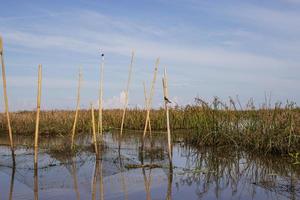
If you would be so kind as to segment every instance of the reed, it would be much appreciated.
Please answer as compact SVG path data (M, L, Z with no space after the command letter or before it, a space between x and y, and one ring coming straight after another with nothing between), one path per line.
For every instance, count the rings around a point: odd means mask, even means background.
M132 51L131 62L129 68L129 72L127 84L125 92L125 100L123 110L121 125L120 131L120 135L122 135L123 131L124 124L126 111L128 104L128 95L129 89L131 78L133 64L134 58L134 51Z
M168 146L168 150L170 162L172 161L172 148L171 133L170 129L169 112L169 105L168 107L169 102L168 85L167 79L167 75L166 68L164 68L164 74L162 80L163 89L164 99L164 104L166 112L166 116L167 130Z
M77 122L79 109L80 101L80 92L81 84L82 76L81 69L79 69L78 85L77 92L77 98L76 109L75 114L74 121L72 129L71 145L72 150L74 147L74 140L76 129Z
M103 121L102 117L103 101L103 80L104 64L104 54L102 54L102 61L100 69L100 73L99 90L99 96L98 107L99 105L98 112L98 135L102 136L103 130Z
M37 165L38 153L38 145L39 129L40 111L41 97L41 93L42 75L42 67L40 64L38 67L38 83L37 100L37 104L36 117L35 134L34 146L35 150L34 155L34 162L35 166Z
M149 98L147 104L147 110L145 123L143 137L147 136L146 135L147 130L148 122L150 119L150 111L152 104L152 99L154 94L154 90L156 79L159 63L159 58L157 58L155 65L154 73L151 87Z
M2 71L3 89L3 94L5 106L5 111L7 124L9 137L11 150L12 153L13 165L15 165L15 160L14 147L13 136L10 119L8 104L7 90L6 79L6 73L4 61L4 55L3 57L4 52L3 43L2 37L0 35L0 51L1 61Z

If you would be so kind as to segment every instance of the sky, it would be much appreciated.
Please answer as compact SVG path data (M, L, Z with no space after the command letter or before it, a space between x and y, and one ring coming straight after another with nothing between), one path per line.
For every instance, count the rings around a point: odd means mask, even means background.
M104 108L116 108L122 105L128 74L131 55L131 50L135 51L132 79L129 94L129 107L144 107L143 80L149 93L156 58L160 57L160 63L153 101L153 107L162 107L162 75L164 67L167 67L170 99L180 105L193 103L195 97L200 97L207 101L211 101L216 96L228 102L229 96L239 99L244 106L251 97L258 106L265 102L265 96L271 97L272 102L295 101L299 106L300 100L300 0L265 0L242 1L233 0L223 1L193 0L133 0L129 1L103 0L78 0L68 1L56 0L48 1L42 0L34 1L0 0L0 33L4 41L4 60L6 65L9 105L11 110L33 110L36 105L38 63L43 65L42 95L42 109L74 109L76 104L76 91L79 67L82 67L83 79L80 107L87 108L91 102L97 102L100 76L101 51L105 52L104 81ZM1 83L0 111L3 111L2 82Z

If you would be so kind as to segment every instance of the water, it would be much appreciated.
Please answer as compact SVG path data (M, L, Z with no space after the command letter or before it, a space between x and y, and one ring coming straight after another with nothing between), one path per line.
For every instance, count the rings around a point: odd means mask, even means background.
M19 137L15 139L17 145L16 156L16 167L12 167L12 160L7 138L0 138L0 199L44 199L125 199L136 200L145 199L149 200L168 199L262 199L300 199L300 166L292 163L290 158L255 155L244 152L221 147L213 148L197 149L184 143L182 137L176 137L173 147L173 160L172 165L168 160L166 134L162 133L153 134L151 138L142 139L142 133L125 133L123 137L119 138L117 133L105 133L104 138L104 144L101 149L99 156L96 158L91 141L91 137L86 135L77 136L77 152L72 154L69 149L69 138L60 136L54 137L47 137L41 136L38 167L34 169L33 160L33 137Z

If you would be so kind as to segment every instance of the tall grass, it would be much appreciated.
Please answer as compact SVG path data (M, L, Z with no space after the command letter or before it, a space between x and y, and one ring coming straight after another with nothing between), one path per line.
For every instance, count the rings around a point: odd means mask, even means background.
M227 105L216 97L212 103L205 102L196 97L194 104L182 107L179 106L170 108L170 129L175 130L183 129L189 138L188 142L201 146L205 145L212 146L222 146L227 145L251 149L257 151L261 150L266 153L277 153L300 152L300 110L293 102L288 102L284 105L280 103L276 103L273 107L263 105L257 109L251 100L244 109L237 109L232 100ZM69 134L73 124L74 111L55 110L53 111L42 111L40 121L40 134ZM31 134L34 132L35 120L35 113L30 111L24 111L11 114L12 126L16 134ZM143 130L145 125L145 110L136 108L131 108L126 115L124 129ZM103 127L107 130L113 128L119 128L122 120L123 109L117 109L107 110L103 110ZM164 108L159 109L151 110L151 124L152 130L157 130L166 131L166 114ZM80 110L78 121L78 133L92 133L91 116L90 111L86 110ZM7 128L4 114L0 114L0 133L5 132Z

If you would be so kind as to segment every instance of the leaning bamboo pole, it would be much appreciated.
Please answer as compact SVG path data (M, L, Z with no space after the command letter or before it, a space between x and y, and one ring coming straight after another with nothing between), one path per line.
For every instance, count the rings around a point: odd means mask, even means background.
M98 109L98 135L99 137L99 133L101 138L102 137L103 129L103 124L102 120L103 121L102 117L103 103L103 78L104 62L104 54L100 55L102 56L102 61L100 69L100 73L99 90L99 100L98 104L99 108Z
M134 51L132 51L131 62L129 68L129 72L127 84L125 92L125 100L123 110L122 118L120 134L121 136L123 132L123 130L125 117L126 111L128 104L128 95L129 89L131 78L133 64L134 56Z
M78 84L77 93L77 101L75 115L72 131L71 144L71 146L72 150L74 146L74 140L76 129L77 122L79 109L80 101L80 92L81 84L82 76L81 67L79 70Z
M146 88L144 80L143 82L144 93L145 103L145 110L147 110L148 106L148 100ZM148 125L150 134L150 136L152 131L151 130L151 120L149 116Z
M3 89L3 94L5 106L5 110L7 122L9 136L11 151L12 153L13 165L15 165L15 159L14 148L13 135L10 120L8 105L7 89L6 80L6 76L4 60L3 53L4 55L3 41L1 35L0 38L0 51L1 61L2 71Z
M166 67L164 70L164 75L162 79L163 87L164 98L164 102L166 113L167 130L168 146L169 155L169 159L172 160L172 153L171 136L170 128L169 115L169 109L168 105L169 101L168 92L168 87L167 76Z
M93 137L93 141L96 154L97 155L98 155L97 140L96 134L95 123L94 110L93 105L91 102L91 106L92 120L92 125Z
M148 123L148 122L150 119L150 111L152 104L152 100L154 93L154 88L156 80L157 73L158 69L159 62L159 58L157 58L155 65L154 74L151 87L150 94L149 99L148 97L147 110L146 119L144 129L143 137L145 137L147 129Z
M35 132L34 149L35 147L34 158L34 164L37 165L38 153L38 140L39 126L40 110L41 96L41 92L42 74L42 67L40 64L38 67L38 83L37 106L36 121Z

